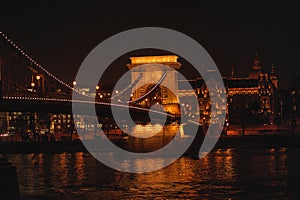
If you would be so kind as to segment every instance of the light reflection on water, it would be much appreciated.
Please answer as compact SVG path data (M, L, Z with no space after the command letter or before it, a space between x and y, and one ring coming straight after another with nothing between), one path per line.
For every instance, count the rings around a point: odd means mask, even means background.
M203 198L208 199L225 198L242 199L246 198L259 199L282 198L286 197L294 199L299 197L300 173L300 148L272 148L258 149L254 148L238 148L218 149L202 159L196 159L192 157L182 157L169 166L158 171L144 174L133 174L118 172L103 165L96 160L88 153L79 152L75 153L65 153L53 154L49 153L33 154L23 154L7 155L8 159L17 167L21 193L25 199L138 199L151 199L155 198L162 199L196 199ZM138 168L146 161L150 165L165 162L167 158L146 158L135 160L133 164ZM125 165L130 163L121 163Z
M111 169L97 162L90 154L81 152L75 153L45 154L28 154L8 155L9 160L17 167L20 185L21 194L27 199L38 199L42 198L49 199L70 199L74 198L83 199L101 199L160 198L183 198L188 199L195 198L239 198L247 197L260 198L277 198L299 194L298 190L299 182L299 161L297 161L300 155L299 149L277 149L273 150L267 149L258 150L254 149L228 149L220 150L220 149L199 160L187 157L181 158L169 166L156 172L141 174L136 174L122 173ZM137 160L135 164L138 168L140 162L163 162L163 159L157 160L148 160Z
M140 125L136 125L131 131L132 131L128 137L127 144L128 145L123 146L123 148L132 152L138 152L142 153L154 151L159 149L163 147L172 141L176 135L180 130L180 126L178 125L170 125L164 126L157 124L153 125L148 125L144 126ZM136 136L137 137L132 137L132 136ZM182 137L181 134L180 137Z

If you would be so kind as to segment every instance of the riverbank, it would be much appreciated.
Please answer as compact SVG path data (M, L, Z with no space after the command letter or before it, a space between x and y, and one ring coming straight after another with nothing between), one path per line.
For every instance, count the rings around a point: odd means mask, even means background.
M224 136L220 137L216 145L219 148L233 148L237 147L241 148L248 147L275 147L273 148L280 147L289 147L300 146L300 135L293 135L289 134L291 135L255 135L235 136Z

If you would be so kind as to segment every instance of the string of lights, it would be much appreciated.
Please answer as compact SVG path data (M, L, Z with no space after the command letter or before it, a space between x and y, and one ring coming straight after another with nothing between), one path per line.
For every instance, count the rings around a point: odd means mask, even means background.
M120 96L125 96L125 94L130 92L131 93L132 88L136 86L139 81L140 81L143 76L141 73L140 73L138 77L128 86L120 92L116 94L111 97L111 100L113 100L119 97Z
M52 98L36 97L17 96L3 96L3 99L6 100L18 100L37 101L42 101L61 102L66 102L81 103L92 104L108 106L113 106L127 108L139 110L143 111L152 112L164 115L171 117L174 117L174 115L167 113L155 110L150 110L146 108L137 107L128 105L120 104L116 104L104 102L98 102L81 100L65 99Z
M31 57L19 46L14 42L5 34L2 32L0 32L0 37L10 45L18 53L27 60L30 64L31 65L36 67L43 71L44 73L69 89L76 92L77 93L86 96L91 97L86 94L83 94L78 91L68 84L57 77L47 70L47 69L37 62Z

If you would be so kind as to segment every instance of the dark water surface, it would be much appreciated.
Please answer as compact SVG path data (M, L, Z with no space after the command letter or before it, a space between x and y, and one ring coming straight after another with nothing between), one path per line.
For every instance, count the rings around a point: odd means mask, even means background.
M6 156L17 168L21 194L26 199L155 199L259 199L299 199L300 195L300 148L266 148L262 149L250 148L238 149L234 148L218 149L202 159L183 157L167 167L156 172L141 174L122 173L109 168L98 162L87 152L49 154L45 153L35 154L11 154ZM144 162L139 159L136 163L137 167L139 162ZM157 159L152 161L157 162Z

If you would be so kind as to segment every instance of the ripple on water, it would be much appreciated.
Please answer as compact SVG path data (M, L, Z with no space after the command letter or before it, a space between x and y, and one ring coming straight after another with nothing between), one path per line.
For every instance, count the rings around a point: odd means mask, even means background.
M269 199L267 198L296 197L299 193L298 187L300 183L300 160L299 162L300 153L299 149L284 148L268 149L218 149L202 159L198 159L186 157L181 158L169 166L158 171L142 174L136 174L122 173L111 169L103 165L96 160L88 153L69 153L49 154L45 153L37 154L21 154L7 155L10 162L17 167L21 194L26 199L130 199L135 198L146 199L153 198L164 199L177 198L181 199L218 198L242 198L247 197Z

